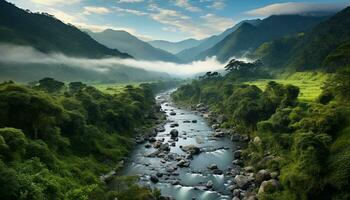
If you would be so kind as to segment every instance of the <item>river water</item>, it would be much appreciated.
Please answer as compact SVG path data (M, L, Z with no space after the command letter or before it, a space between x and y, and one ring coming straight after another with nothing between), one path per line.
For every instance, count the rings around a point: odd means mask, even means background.
M176 107L170 100L170 92L159 94L156 98L160 104L162 110L166 112L168 122L164 125L165 131L157 134L156 139L170 144L175 142L175 146L170 146L170 152L165 155L166 158L170 157L175 159L165 159L164 156L148 157L148 155L158 150L154 147L150 147L152 143L147 142L136 146L131 156L130 160L126 163L124 175L138 175L140 178L140 184L146 185L160 189L162 196L170 197L179 200L204 199L208 200L225 199L232 199L232 192L229 191L228 186L232 184L233 178L229 175L234 157L233 152L237 149L238 145L233 143L229 138L225 137L217 138L213 136L214 130L208 125L207 121L196 112ZM194 145L200 148L201 152L197 155L193 155L193 159L185 159L190 163L188 167L178 167L177 165L180 158L186 158L186 153L179 146ZM178 141L174 141L169 134L172 129L177 129L179 133ZM215 164L222 173L214 172L207 166ZM150 181L151 176L157 177L159 182ZM178 127L169 127L174 123L178 123ZM174 111L177 115L169 115ZM207 187L209 181L211 186ZM156 176L157 172L159 176Z

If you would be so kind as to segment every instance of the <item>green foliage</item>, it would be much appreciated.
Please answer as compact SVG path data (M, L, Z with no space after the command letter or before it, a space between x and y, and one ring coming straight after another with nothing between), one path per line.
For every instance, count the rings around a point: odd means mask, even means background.
M350 185L349 181L350 173L349 163L350 159L349 105L348 100L349 79L348 67L343 67L336 74L328 75L321 73L297 73L291 76L281 84L274 81L265 80L263 86L252 84L259 82L253 80L249 85L241 82L239 78L234 77L229 73L221 77L207 76L191 83L180 87L172 96L175 101L184 104L192 104L203 103L209 106L210 110L213 114L223 115L226 120L222 125L228 128L232 127L236 132L250 134L252 138L258 136L258 142L250 142L247 151L247 164L252 165L257 169L266 169L279 172L279 180L282 184L282 190L258 196L262 199L348 199L350 195ZM321 94L320 83L326 77L330 77L323 88L322 94L317 101L306 102L298 101L299 92L308 94L309 90L303 89L308 87L308 83L304 83L302 90L289 83L299 83L306 80L313 81Z
M155 84L151 85L143 84L137 87L131 86L124 87L120 92L113 95L104 93L92 87L79 82L69 83L69 90L63 83L50 78L46 78L40 81L38 86L31 87L8 82L0 84L0 147L0 174L1 196L3 200L22 199L33 199L37 200L52 199L110 199L112 194L107 192L108 188L100 181L99 176L113 169L116 163L128 154L132 147L132 140L134 128L151 124L155 114L155 103L153 95L153 88L162 88ZM134 181L116 195L121 199L131 191L140 199L148 197L153 197L153 193L149 189L137 186Z

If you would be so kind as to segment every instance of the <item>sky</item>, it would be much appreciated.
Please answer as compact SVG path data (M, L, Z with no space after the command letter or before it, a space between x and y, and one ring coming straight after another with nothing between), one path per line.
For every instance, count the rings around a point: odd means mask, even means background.
M105 29L124 30L146 41L153 40L158 40L179 41L190 38L201 39L220 33L244 19L248 19L263 18L275 14L300 14L314 12L320 12L337 11L347 6L350 6L350 0L310 0L306 1L296 0L292 1L280 0L7 0L21 8L30 10L33 12L45 12L51 14L66 23L70 23L80 28L87 29L97 32L103 31Z

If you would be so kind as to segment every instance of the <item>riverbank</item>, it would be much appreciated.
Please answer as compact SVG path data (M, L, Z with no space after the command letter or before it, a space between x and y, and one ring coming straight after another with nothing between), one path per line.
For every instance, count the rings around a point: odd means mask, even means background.
M233 141L225 135L228 130L220 129L213 124L213 127L209 126L208 121L204 116L206 113L193 110L189 110L178 107L170 100L169 93L165 93L157 97L157 101L167 116L166 124L160 125L155 129L155 133L147 137L143 136L138 138L137 142L139 143L132 154L131 158L125 167L124 175L139 175L139 184L159 189L163 199L231 199L234 197L233 192L245 199L253 199L255 198L253 185L250 184L252 175L244 171L240 165L243 163L241 159L241 149L244 145L245 138L238 135Z
M254 193L261 199L318 199L326 197L330 199L338 197L345 200L348 196L348 168L344 168L344 163L349 163L349 150L346 146L348 135L346 131L349 123L349 110L347 93L343 89L347 88L348 80L346 73L340 73L326 82L321 94L315 101L309 102L297 99L301 89L292 85L285 85L272 81L268 82L263 90L254 85L246 84L246 80L241 81L234 79L236 73L232 71L224 76L209 74L180 87L171 97L179 104L190 105L197 109L208 108L212 112L204 112L202 116L213 115L213 120L221 120L220 128L228 129L233 133L246 134L246 140L249 141L246 149L242 149L242 155L246 172L251 173L255 180L250 182L256 186ZM243 179L247 181L246 175Z

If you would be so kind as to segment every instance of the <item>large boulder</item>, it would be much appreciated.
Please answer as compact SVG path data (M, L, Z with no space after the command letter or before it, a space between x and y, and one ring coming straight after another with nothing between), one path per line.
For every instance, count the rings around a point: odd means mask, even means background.
M242 157L242 150L236 150L234 153L234 158L238 159Z
M218 166L216 164L212 164L208 166L208 169L212 170L217 169L218 169Z
M249 178L249 177L242 175L236 175L234 179L234 181L237 185L239 188L244 189L248 188L250 179Z
M256 173L255 178L256 182L260 184L261 183L264 181L269 180L271 179L271 175L270 172L266 171L268 170L263 169L261 170L260 170Z
M182 167L189 167L190 163L186 160L183 159L181 160L177 163L177 166Z
M261 185L260 186L258 193L260 195L266 193L272 193L280 189L281 187L281 186L280 182L274 179L271 179L267 181L263 181Z
M177 129L173 129L170 131L170 135L172 139L174 139L178 137L179 133Z
M159 149L162 151L170 151L170 147L168 143L164 143L160 145Z
M151 182L155 183L159 182L159 178L158 180L157 176L152 175L150 178Z
M165 130L164 126L158 126L156 129L157 132L164 132Z
M206 184L206 186L209 190L210 189L212 188L214 184L213 185L213 181L209 180Z
M181 149L187 153L191 155L196 155L200 153L200 148L193 145L187 145L185 146L180 146Z

